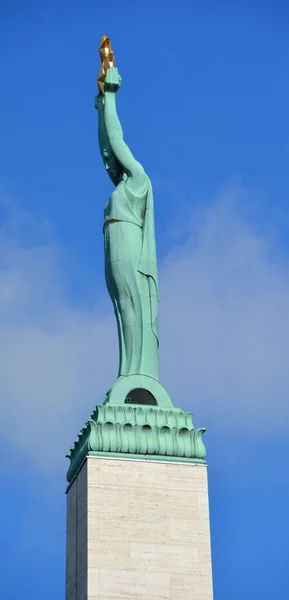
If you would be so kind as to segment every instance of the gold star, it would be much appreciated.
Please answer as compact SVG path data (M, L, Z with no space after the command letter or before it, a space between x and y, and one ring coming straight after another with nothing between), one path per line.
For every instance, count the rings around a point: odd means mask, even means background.
M99 51L101 62L101 66L97 80L99 92L102 94L104 93L104 84L106 72L108 69L115 66L114 57L114 53L111 47L110 38L103 34L100 45Z

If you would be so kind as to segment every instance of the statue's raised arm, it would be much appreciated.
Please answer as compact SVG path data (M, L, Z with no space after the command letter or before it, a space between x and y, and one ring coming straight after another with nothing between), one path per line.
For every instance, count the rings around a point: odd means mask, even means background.
M112 151L114 156L130 179L130 187L134 189L146 182L146 176L143 167L134 157L128 146L124 141L122 128L117 114L116 103L116 93L120 85L120 77L117 68L114 67L107 70L104 87L104 112L105 126Z
M98 84L100 93L96 100L96 107L99 111L99 136L100 150L107 169L107 161L109 157L113 171L120 170L129 178L129 185L132 190L144 186L147 182L146 175L142 166L134 157L124 140L122 127L117 113L116 102L116 93L119 89L121 84L121 78L116 67L114 65L114 54L111 48L109 38L103 36L100 48L100 55L102 64L98 80ZM112 174L107 170L113 180Z

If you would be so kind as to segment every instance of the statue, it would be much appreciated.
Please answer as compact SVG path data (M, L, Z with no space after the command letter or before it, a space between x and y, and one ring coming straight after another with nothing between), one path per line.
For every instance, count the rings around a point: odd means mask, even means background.
M71 483L77 475L86 456L108 456L182 462L205 463L205 449L202 439L205 428L194 429L192 414L175 407L168 393L159 381L158 364L158 328L157 324L159 293L155 239L153 194L151 183L141 164L136 160L123 140L123 135L116 109L115 96L121 84L108 37L103 36L100 47L101 67L98 79L99 92L95 104L98 111L98 127L100 151L107 172L115 187L104 210L104 224L105 274L107 286L114 307L118 328L120 361L118 377L108 392L103 403L96 406L78 436L68 455L71 461L66 480Z
M154 223L154 209L152 185L142 165L137 161L124 141L122 129L116 110L116 96L121 84L121 79L114 63L114 57L109 38L103 36L100 47L100 55L102 63L98 81L99 92L95 105L98 112L98 136L101 155L107 172L115 187L104 210L104 223L105 275L108 291L112 301L117 322L118 330L120 363L118 377L127 377L131 375L144 375L159 381L158 360L158 307L159 295Z

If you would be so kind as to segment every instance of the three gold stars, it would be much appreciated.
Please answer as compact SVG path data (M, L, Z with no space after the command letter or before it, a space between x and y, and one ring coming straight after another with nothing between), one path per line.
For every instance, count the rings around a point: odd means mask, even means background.
M99 51L101 62L101 66L98 77L97 81L99 92L104 95L104 84L106 72L108 69L115 66L114 59L114 53L111 47L110 38L103 34L100 45Z

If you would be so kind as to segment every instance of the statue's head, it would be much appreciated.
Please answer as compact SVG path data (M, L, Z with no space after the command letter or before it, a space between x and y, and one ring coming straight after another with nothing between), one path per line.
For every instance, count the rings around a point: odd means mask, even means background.
M121 166L110 151L106 149L104 149L102 153L102 156L105 167L108 174L110 178L113 182L115 186L117 186L123 176L123 170Z

